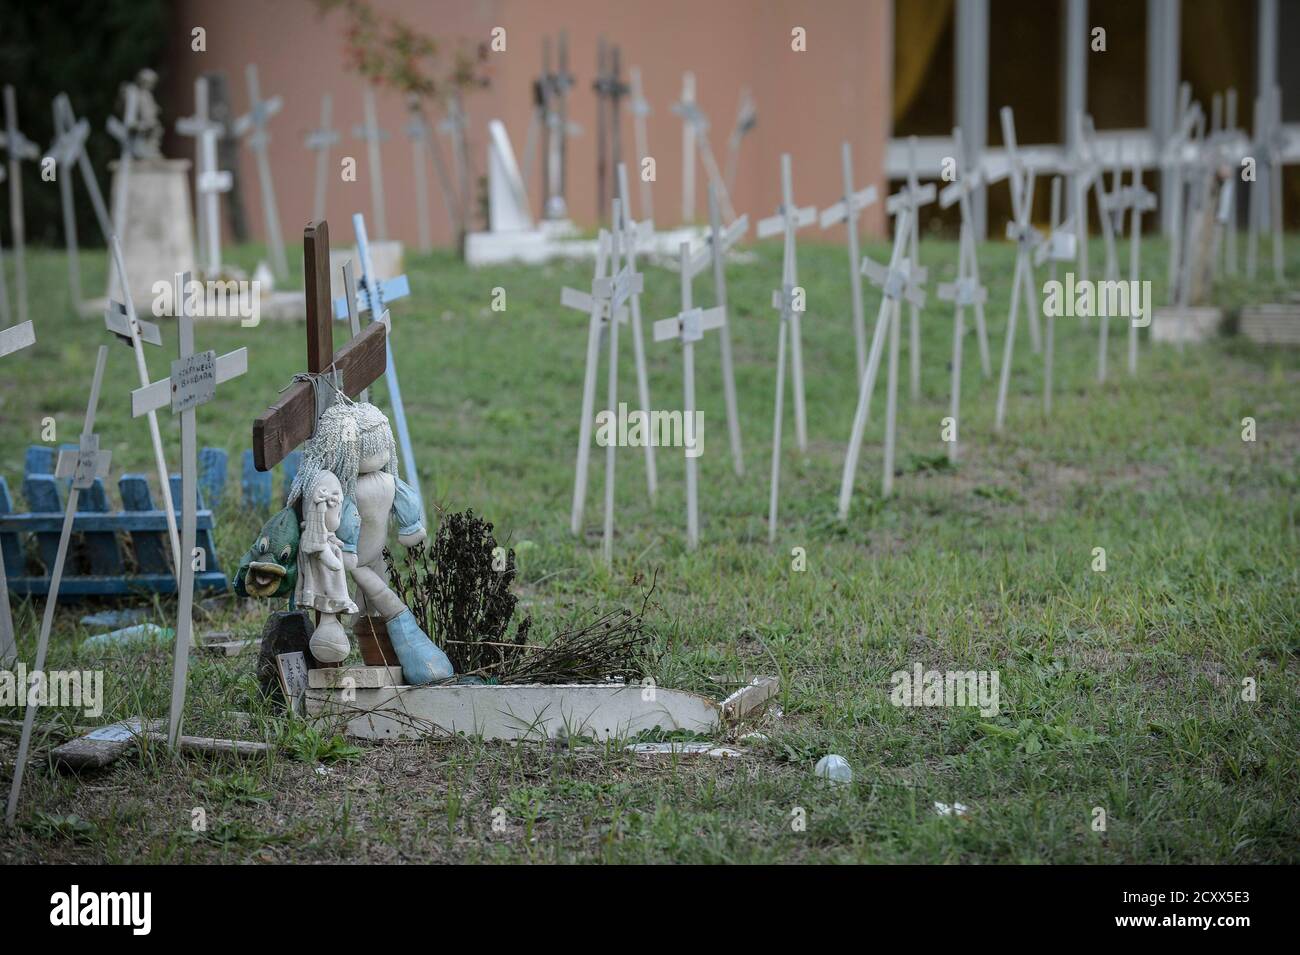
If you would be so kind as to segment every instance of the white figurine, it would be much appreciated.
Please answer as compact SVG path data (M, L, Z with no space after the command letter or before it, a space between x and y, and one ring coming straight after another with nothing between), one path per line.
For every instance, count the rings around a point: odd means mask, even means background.
M345 659L350 651L348 638L338 614L356 614L358 609L349 594L343 555L343 543L336 534L342 520L343 494L341 483L335 474L323 469L315 477L302 500L303 517L298 560L298 575L295 596L297 607L317 610L321 614L309 644L314 658L324 663L337 663Z

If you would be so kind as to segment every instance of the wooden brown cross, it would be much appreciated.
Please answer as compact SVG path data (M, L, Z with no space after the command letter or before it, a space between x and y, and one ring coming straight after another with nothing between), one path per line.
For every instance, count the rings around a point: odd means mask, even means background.
M373 321L335 353L333 343L333 310L331 296L328 227L325 220L311 222L304 230L304 275L306 295L307 338L307 372L313 374L324 374L333 368L341 378L340 390L354 398L385 373L387 324L381 321ZM315 392L312 382L300 380L285 391L281 398L254 421L252 436L255 468L267 472L313 434L317 415Z

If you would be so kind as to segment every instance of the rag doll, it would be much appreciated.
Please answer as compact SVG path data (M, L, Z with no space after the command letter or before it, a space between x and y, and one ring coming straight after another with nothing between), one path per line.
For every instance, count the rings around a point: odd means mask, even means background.
M355 599L361 614L382 620L408 684L421 685L452 676L455 670L447 657L424 633L409 608L388 585L383 555L390 522L396 519L399 543L408 548L425 541L419 498L411 488L396 475L396 446L388 419L376 406L339 397L319 418L313 438L308 442L287 503L291 505L304 499L322 471L332 472L339 481L343 498L337 534L342 548L344 565L357 585Z

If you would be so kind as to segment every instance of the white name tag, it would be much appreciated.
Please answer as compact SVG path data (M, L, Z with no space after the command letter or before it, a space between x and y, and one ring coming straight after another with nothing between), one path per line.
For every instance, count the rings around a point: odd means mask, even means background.
M211 401L215 395L216 381L216 356L214 350L207 350L172 362L170 378L171 384L171 410L174 415Z

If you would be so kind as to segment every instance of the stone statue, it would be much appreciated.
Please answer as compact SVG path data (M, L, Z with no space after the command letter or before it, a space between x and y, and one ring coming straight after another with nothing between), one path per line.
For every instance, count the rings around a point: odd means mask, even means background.
M153 93L157 83L157 74L149 68L143 68L138 72L134 83L123 84L121 91L125 116L128 121L126 131L129 138L133 158L144 160L162 159L161 146L163 131L161 113ZM136 106L133 120L128 104L133 95Z

